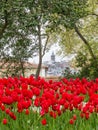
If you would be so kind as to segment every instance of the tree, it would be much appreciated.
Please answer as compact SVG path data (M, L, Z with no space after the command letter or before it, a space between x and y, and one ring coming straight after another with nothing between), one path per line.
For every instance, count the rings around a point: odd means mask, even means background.
M45 32L45 26L47 26L47 12L45 7L45 9L43 8L45 4L42 2L46 2L44 1L39 1L31 0L27 1L25 0L21 1L21 2L17 0L15 1L9 0L11 1L6 0L0 2L1 8L1 18L0 29L1 27L0 36L1 39L0 44L1 45L0 47L1 53L0 51L1 59L15 59L16 59L17 63L21 61L28 60L28 58L33 57L33 53L35 56L35 53L39 55L39 62L38 69L36 73L36 77L38 77L40 72L42 62L42 58L45 53L49 37L48 33ZM24 65L20 64L22 68L21 69L23 70L23 66ZM42 42L43 39L45 42L46 43ZM41 33L44 32L44 34ZM25 73L23 71L21 72ZM5 13L6 11L6 15ZM9 60L5 60L7 61Z
M31 25L30 28L31 28L31 35L37 38L36 42L38 46L38 51L39 61L38 68L36 73L36 77L37 79L40 73L42 63L42 59L44 55L47 48L47 46L49 39L49 34L50 36L48 29L47 31L49 22L49 15L48 17L49 12L47 12L47 8L45 6L45 0L41 0L43 1L33 1L33 6L31 6L28 2L28 6L26 3L27 8L26 6L27 10L28 8L29 14L31 17L31 18L33 21L33 23L32 22L32 21L30 21ZM33 31L32 29L35 28L35 30L36 31L32 32ZM35 24L33 25L31 24L33 24Z
M89 43L90 41L87 40L87 37L83 36L83 33L81 33L81 31L80 31L78 26L80 26L81 29L81 26L80 25L81 25L81 20L84 20L85 19L86 20L85 17L83 16L83 18L76 23L75 23L75 26L74 26L75 32L77 33L80 39L83 41L84 44L85 44L85 46L88 48L88 50L91 56L96 61L96 55L95 55L91 46L90 43ZM92 10L89 10L89 12L86 17L87 17L87 19L88 21L91 21L91 20L88 20L91 19L91 16L95 19L95 21L93 21L93 24L95 22L96 25L95 27L97 27L96 21L97 21L97 15L94 13L94 4L96 5L95 3L93 3L93 9ZM89 25L92 26L92 23ZM89 4L91 6L91 4ZM90 18L88 19L88 17ZM90 2L90 1L89 1ZM96 1L95 2L96 2ZM90 8L90 7L89 7ZM93 17L94 16L94 17ZM84 21L85 22L85 21ZM78 26L77 25L78 25ZM83 27L83 26L82 26ZM90 27L91 28L91 27ZM89 33L89 32L88 33ZM95 37L96 37L96 36Z
M28 26L29 26L29 22L28 13L25 6L26 2L27 1L21 1L21 2L17 0L16 1L8 0L1 0L0 3L0 38L0 58L1 62L4 61L4 63L10 62L10 66L11 64L11 63L15 62L19 65L17 69L17 67L15 64L14 68L15 68L17 73L18 73L17 71L21 69L18 68L21 68L22 72L23 76L24 75L24 71L23 73L24 68L22 63L35 55L37 48L37 46L35 42L35 38L32 40L30 37L30 32ZM8 68L7 66L8 70L9 70L9 65ZM1 67L2 69L2 64Z
M74 44L72 43L73 37L70 36L74 35L74 36L78 35L78 39L76 39L77 41L75 42L80 41L78 42L84 44L83 46L86 46L87 47L90 54L92 58L96 61L96 56L93 50L89 40L88 39L87 33L86 32L86 37L84 36L85 34L83 36L83 31L81 34L81 31L80 31L83 26L83 25L81 26L82 21L84 24L86 20L91 21L91 16L93 19L93 24L95 19L95 24L97 20L98 23L98 17L96 13L94 11L96 7L97 3L97 1L96 0L92 2L91 0L85 1L86 0L78 1L78 0L73 2L69 1L66 1L66 5L62 4L59 6L56 5L55 14L56 12L58 20L56 21L57 25L62 25L59 31L58 30L59 34L61 30L61 35L58 36L61 36L62 35L62 37L66 37L67 38L62 38L64 39L59 41L62 42L62 40L64 44L64 40L66 39L67 43L66 41L65 46L67 46L68 50L72 50L73 46L76 47L76 43ZM78 44L77 45L78 49L80 47L83 45ZM70 32L72 31L72 33L70 34L68 34ZM95 27L95 28L97 27L97 23ZM66 32L62 34L62 31L64 32ZM56 11L57 9L58 6L58 11ZM64 1L60 2L63 3ZM81 38L82 42L80 40ZM64 29L65 26L65 31ZM65 34L65 36L63 35ZM96 37L95 35L94 37ZM68 41L69 39L69 43ZM91 25L92 27L92 24ZM68 30L68 33L67 32Z

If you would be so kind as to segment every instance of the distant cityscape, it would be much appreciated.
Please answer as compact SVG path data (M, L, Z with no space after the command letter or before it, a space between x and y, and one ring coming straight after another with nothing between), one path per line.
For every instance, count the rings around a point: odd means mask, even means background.
M74 68L71 67L70 61L64 61L66 60L62 61L58 61L60 62L56 61L56 57L53 51L51 55L51 60L49 61L44 61L43 65L44 63L45 67L46 65L48 69L47 72L47 76L61 76L64 71L66 68L70 68L72 71L73 73L75 71Z

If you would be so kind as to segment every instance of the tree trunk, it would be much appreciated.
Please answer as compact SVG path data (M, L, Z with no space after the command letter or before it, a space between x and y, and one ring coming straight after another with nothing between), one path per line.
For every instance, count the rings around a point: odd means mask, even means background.
M20 65L23 78L24 76L25 78L24 66L23 67L24 62L20 59Z
M88 42L81 33L76 25L75 26L74 28L76 32L81 39L87 47L92 58L96 61L96 57L93 52L91 47Z
M36 78L38 78L39 77L42 64L42 47L41 34L41 27L42 26L38 25L38 40L39 44L38 42L39 46L39 62L38 67L36 73Z

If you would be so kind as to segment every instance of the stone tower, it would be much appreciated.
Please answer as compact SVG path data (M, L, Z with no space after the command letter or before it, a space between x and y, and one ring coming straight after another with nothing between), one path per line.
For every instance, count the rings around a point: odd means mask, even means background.
M55 56L54 52L52 52L51 59L52 62L55 62Z

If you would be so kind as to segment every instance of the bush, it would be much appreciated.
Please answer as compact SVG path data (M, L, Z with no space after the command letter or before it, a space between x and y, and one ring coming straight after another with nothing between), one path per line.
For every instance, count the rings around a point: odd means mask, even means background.
M86 77L86 78L90 79L94 79L98 77L98 59L96 59L96 60L91 58L90 56L88 59L87 55L89 54L85 53L87 54L84 54L80 52L79 52L77 56L76 57L76 64L78 68L79 66L80 70L78 76L80 78Z
M62 74L62 76L68 79L73 78L74 80L77 76L78 78L79 73L78 75L78 72L72 72L70 68L68 67L67 66Z

